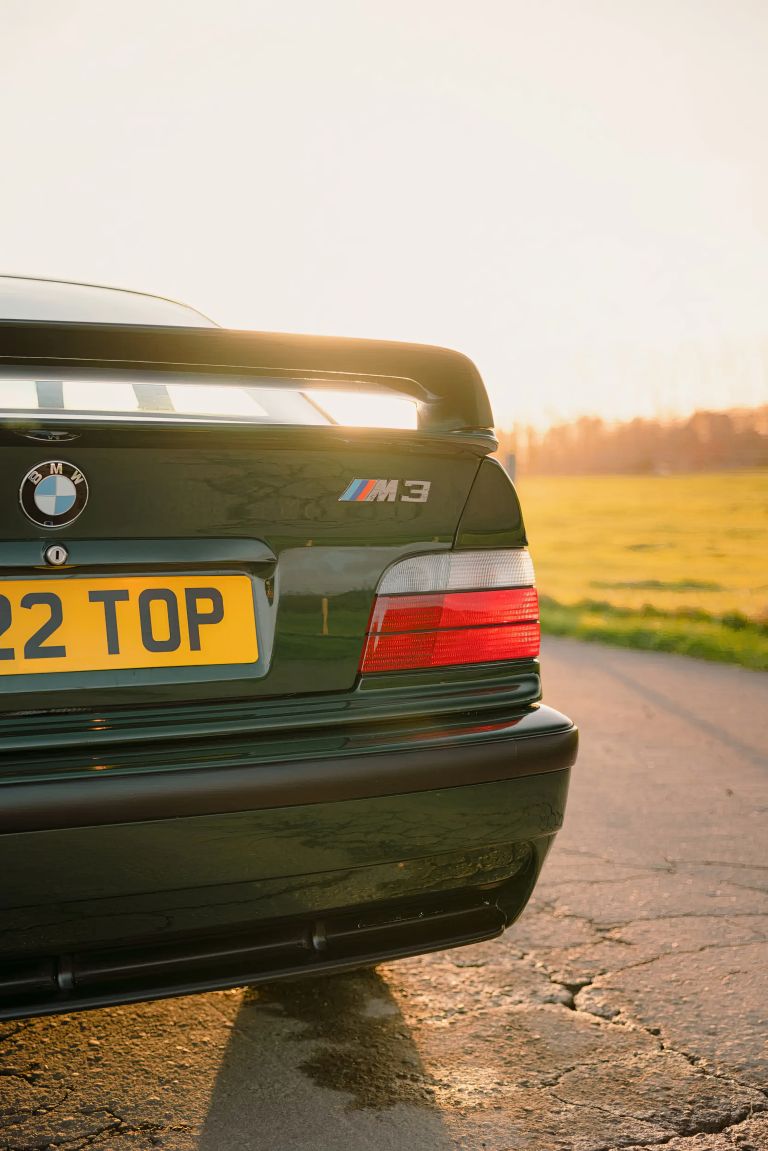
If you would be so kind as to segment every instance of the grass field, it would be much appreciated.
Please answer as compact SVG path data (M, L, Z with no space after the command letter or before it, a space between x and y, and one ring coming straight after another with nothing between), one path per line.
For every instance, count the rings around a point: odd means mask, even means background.
M629 646L671 651L768 669L768 470L735 473L659 476L624 476L528 477L518 481L542 602L543 630Z

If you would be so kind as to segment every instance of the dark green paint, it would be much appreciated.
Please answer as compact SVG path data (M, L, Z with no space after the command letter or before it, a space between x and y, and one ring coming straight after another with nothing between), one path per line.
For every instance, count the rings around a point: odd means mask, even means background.
M303 760L317 761L358 755L417 751L468 744L473 747L507 738L540 736L571 729L570 720L549 708L534 708L510 719L510 702L502 703L505 694L465 694L460 708L457 701L423 693L411 700L409 707L352 712L311 712L301 724L293 711L272 716L272 723L240 714L240 731L236 721L175 728L171 720L159 730L157 716L153 716L152 739L146 723L133 725L130 740L102 727L70 728L65 738L56 739L53 731L44 745L29 729L8 732L8 748L0 759L0 780L5 784L50 780L99 778L138 773L173 772L241 765L253 766ZM508 693L517 712L520 704Z
M258 351L263 369L310 375L310 356L326 362L328 380L345 369L385 387L399 385L424 402L419 433L316 428L113 425L83 421L72 444L46 445L22 439L18 422L0 428L0 579L54 572L42 560L43 547L54 539L70 548L68 574L248 573L253 583L262 656L257 666L0 678L0 784L25 794L48 783L96 791L107 778L135 793L138 777L164 779L180 799L194 769L237 767L252 776L265 764L333 765L347 755L393 755L401 766L405 754L438 753L445 783L445 749L464 745L470 773L492 740L508 739L510 758L525 762L523 732L545 740L569 721L533 706L541 694L537 660L359 678L358 668L375 591L384 569L402 557L453 548L521 547L526 539L516 493L498 464L485 458L494 446L485 394L473 365L453 353L239 333L192 333L191 342L168 331L0 324L0 352L19 362L42 342L51 360L128 362L137 358L175 370L196 357L208 372L249 370ZM250 931L273 919L304 919L342 908L363 909L450 892L510 890L504 923L519 914L563 816L569 772L549 769L505 781L310 804L299 788L292 806L210 813L180 818L172 790L172 817L145 821L94 825L0 834L0 958L59 965L61 955ZM31 525L14 498L23 474L45 458L70 460L87 475L90 503L73 528L48 533ZM355 477L431 480L428 503L339 503L339 495ZM84 823L81 795L67 791Z
M70 565L57 574L208 571L247 571L253 579L262 654L257 666L0 676L0 707L6 711L82 707L102 711L116 706L191 701L256 699L354 690L372 601L383 570L404 555L452 547L458 523L461 546L485 531L490 507L498 506L505 528L499 543L518 547L524 536L513 488L494 462L485 461L473 437L310 428L217 428L90 427L75 442L46 450L50 458L67 458L84 472L91 486L90 504L72 528L45 532L27 521L13 497L4 503L0 526L0 576L52 571L41 563L44 544L54 538L70 549ZM341 503L338 496L355 476L429 479L432 484L428 503ZM15 493L22 476L46 455L45 449L6 431L0 453L0 491ZM448 682L454 673L439 673L438 682ZM435 682L434 674L414 682Z
M541 856L562 822L569 772L563 771L509 781L398 796L135 824L0 836L0 902L4 907L0 955L38 951L43 938L46 951L97 946L137 936L160 939L185 930L223 929L254 920L322 911L329 908L493 881L506 866L511 875L538 843Z
M513 548L523 546L527 543L520 505L515 489L503 468L496 459L484 459L481 464L460 522L454 546L458 549Z

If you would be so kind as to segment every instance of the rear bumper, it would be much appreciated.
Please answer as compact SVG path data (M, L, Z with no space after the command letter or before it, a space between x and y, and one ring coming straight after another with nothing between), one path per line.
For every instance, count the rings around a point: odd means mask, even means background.
M570 766L576 754L576 730L559 714L540 707L502 731L438 748L297 763L81 779L7 786L0 840L0 1017L45 1013L268 980L304 972L337 969L470 942L499 934L523 909L564 812Z
M571 721L549 707L539 706L512 720L462 727L449 743L444 739L429 746L412 737L395 752L350 753L291 761L228 764L232 754L223 761L215 744L200 755L198 744L182 765L161 771L151 756L129 772L119 773L89 757L89 773L65 778L6 783L0 789L0 833L59 829L324 803L471 785L559 770L574 764L579 736Z

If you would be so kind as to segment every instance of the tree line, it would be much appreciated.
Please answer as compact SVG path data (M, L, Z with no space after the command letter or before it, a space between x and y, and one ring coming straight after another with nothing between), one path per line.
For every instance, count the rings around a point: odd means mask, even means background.
M667 420L639 418L619 423L608 423L597 417L583 417L573 422L554 425L545 430L521 424L510 430L498 430L499 456L512 472L524 474L657 473L719 470L768 466L768 404L755 408L720 411L697 411L688 417Z

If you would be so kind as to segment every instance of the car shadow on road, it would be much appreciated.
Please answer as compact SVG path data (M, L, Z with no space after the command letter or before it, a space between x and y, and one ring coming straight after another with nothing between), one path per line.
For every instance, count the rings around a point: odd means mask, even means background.
M391 1148L409 1143L441 1151L455 1147L434 1101L434 1087L398 1005L383 977L373 970L278 983L247 991L233 1025L229 1045L223 1056L198 1151L279 1146L282 1151L311 1147L315 1151L340 1147Z

